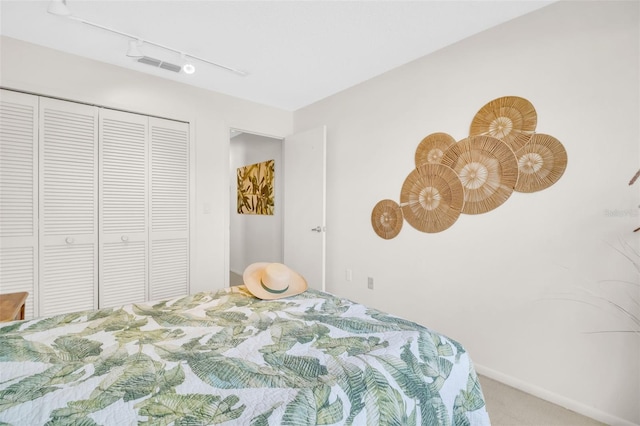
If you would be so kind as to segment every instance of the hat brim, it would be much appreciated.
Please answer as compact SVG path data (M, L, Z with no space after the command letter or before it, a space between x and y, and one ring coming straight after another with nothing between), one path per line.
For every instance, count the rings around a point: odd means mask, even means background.
M266 300L278 299L288 297L302 293L307 290L307 281L299 274L291 269L291 281L287 290L281 293L272 293L266 290L263 286L261 280L265 267L271 263L265 262L258 262L248 266L243 273L243 280L246 287L255 297Z

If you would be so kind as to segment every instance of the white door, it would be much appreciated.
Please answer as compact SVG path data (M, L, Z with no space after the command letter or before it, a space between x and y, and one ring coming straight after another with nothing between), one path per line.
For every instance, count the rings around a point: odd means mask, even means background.
M190 148L189 125L186 123L150 117L149 121L150 137L150 220L151 227L150 240L150 280L149 299L156 300L189 294L189 235L190 225L189 221L190 209L189 189L190 173Z
M34 96L10 91L0 90L0 293L29 292L25 307L26 319L38 315L36 302L37 298L38 255L37 251L38 227L38 98Z
M40 98L39 129L39 204L40 208L39 227L40 274L39 281L39 315L45 316L74 311L96 309L98 305L97 284L98 238L98 109L91 106L45 98Z
M284 168L284 263L305 277L310 288L325 290L325 259L326 171L326 127L323 126L286 137L283 144Z
M148 117L140 115L104 109L100 111L99 184L100 194L99 237L99 308L109 307L148 300L148 200Z

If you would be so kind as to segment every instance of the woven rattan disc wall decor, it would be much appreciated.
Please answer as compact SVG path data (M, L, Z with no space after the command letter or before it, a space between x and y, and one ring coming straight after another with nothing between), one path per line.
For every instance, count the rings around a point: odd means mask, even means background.
M464 188L465 201L462 213L469 214L479 214L487 212L496 208L505 202L511 195L518 180L518 165L515 155L507 144L496 138L489 136L472 136L458 142L446 151L442 159L442 164L452 168L457 174Z
M404 217L411 226L423 232L434 233L442 231L450 227L458 219L464 204L464 190L461 182L454 170L441 164L433 164L427 163L413 170L406 178L401 190L400 203Z
M520 192L529 193L539 191L547 188L557 182L563 174L567 165L567 153L562 143L552 136L537 133L532 136L530 141L521 149L516 152L519 170L519 178L514 190Z
M440 164L444 152L457 141L452 136L446 133L439 132L437 133L433 133L425 137L419 144L415 153L415 166L418 167L423 164L429 163Z
M403 225L403 214L399 205L395 201L386 199L378 202L373 209L371 216L371 223L377 235L385 239L391 239L398 235Z
M537 114L533 105L527 100L523 98L515 96L507 96L495 99L486 104L477 112L472 121L469 134L470 136L485 135L491 136L499 139L506 143L514 152L522 148L529 140L537 125Z
M468 137L457 142L450 134L442 132L432 133L422 139L415 151L415 168L406 178L402 186L399 204L391 200L382 200L374 207L371 217L371 223L376 233L386 240L398 235L405 219L414 228L422 232L433 233L442 231L453 225L461 214L481 214L491 211L506 202L514 191L526 193L540 191L556 183L565 172L567 165L567 153L562 143L552 136L535 132L537 124L537 113L531 102L519 96L503 96L488 102L473 117Z

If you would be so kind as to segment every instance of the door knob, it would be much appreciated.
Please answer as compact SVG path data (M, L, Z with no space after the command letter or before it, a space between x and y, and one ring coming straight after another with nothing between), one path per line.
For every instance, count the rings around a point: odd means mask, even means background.
M321 226L317 226L317 227L311 229L311 231L318 232L318 233L322 232L322 228Z

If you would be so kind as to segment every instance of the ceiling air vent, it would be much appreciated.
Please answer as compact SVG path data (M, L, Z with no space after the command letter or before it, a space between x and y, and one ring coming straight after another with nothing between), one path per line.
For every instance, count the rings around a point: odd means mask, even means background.
M161 60L145 56L143 56L137 60L138 62L167 70L172 71L177 73L181 71L181 66L167 62L161 61Z

